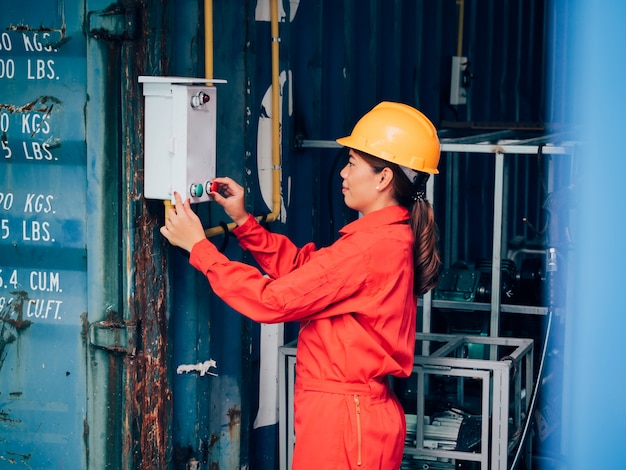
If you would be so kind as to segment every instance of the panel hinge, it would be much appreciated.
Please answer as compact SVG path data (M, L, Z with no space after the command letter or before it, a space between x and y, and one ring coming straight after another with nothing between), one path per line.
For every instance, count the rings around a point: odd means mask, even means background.
M136 38L137 10L117 5L114 5L106 9L93 11L89 12L87 16L88 31L91 36L97 39L108 41L119 41L132 40Z
M136 325L134 323L104 320L106 321L94 322L89 325L89 340L91 345L97 348L106 350L112 353L134 356L136 351L137 337Z

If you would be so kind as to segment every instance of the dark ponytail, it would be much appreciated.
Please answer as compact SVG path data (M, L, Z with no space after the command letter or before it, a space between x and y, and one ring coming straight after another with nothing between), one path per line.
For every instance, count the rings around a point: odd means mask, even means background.
M437 247L439 235L437 226L434 217L434 211L429 201L424 198L420 198L415 201L411 210L411 216L410 223L415 238L413 247L414 269L414 293L419 296L424 294L437 286L439 279L439 275L441 264L439 253Z
M426 184L431 174L418 171L410 187L403 185L396 186L404 190L405 200L407 192L413 202L412 207L408 205L411 211L410 223L415 237L413 248L413 253L415 269L414 282L414 293L421 296L438 285L441 262L437 247L438 241L438 228L435 222L433 209L430 203L426 198ZM400 168L401 174L397 176L400 181L409 182L408 178Z

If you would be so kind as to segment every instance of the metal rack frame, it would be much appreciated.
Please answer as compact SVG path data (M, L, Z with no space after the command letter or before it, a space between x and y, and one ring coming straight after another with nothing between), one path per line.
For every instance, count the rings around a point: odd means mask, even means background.
M495 159L494 196L492 264L492 272L501 273L503 253L503 226L506 173L505 162L507 156L518 155L537 155L540 151L544 155L574 155L576 146L580 143L571 138L571 131L561 131L549 132L540 130L542 126L533 126L527 129L523 127L488 131L461 136L451 136L455 132L463 132L467 129L445 129L439 132L442 158L449 154L460 153L485 154L490 155ZM492 276L491 295L491 303L476 303L466 304L461 302L434 300L431 292L424 295L421 303L423 307L422 332L431 332L431 318L433 307L442 308L452 308L462 310L475 310L490 311L489 336L499 337L500 312L539 315L544 315L548 312L545 307L510 305L503 305L501 301L501 276ZM323 149L341 148L335 141L301 139L294 143L296 148ZM428 183L427 198L434 203L434 182L431 178ZM536 134L530 138L522 138L521 133L531 130ZM548 190L552 189L550 182Z
M415 365L413 370L418 379L417 408L417 434L415 448L405 446L405 454L455 459L479 462L482 470L506 470L508 465L509 437L508 421L512 419L515 430L520 430L524 415L528 410L529 403L522 400L522 389L528 395L533 386L533 343L532 339L506 338L493 338L481 336L470 336L418 333L416 339L427 347L430 341L446 342L430 355L419 355L415 357ZM424 447L425 392L429 379L429 375L469 378L481 380L481 452L466 452L454 450L431 449ZM459 352L469 344L478 344L497 349L492 347L505 346L515 348L505 357L498 357L490 350L490 356L496 356L495 360L477 359L460 357ZM513 411L511 417L509 412L511 385L513 389Z
M279 411L279 470L290 470L295 442L294 421L293 411L294 409L294 395L296 352L297 339L279 348L279 364L278 371L279 401L278 405Z
M444 334L416 333L416 342L422 344L422 349L431 351L429 355L416 355L413 371L418 377L417 410L417 435L415 447L405 446L405 454L456 459L479 462L482 470L505 470L507 466L509 446L509 432L508 423L511 418L516 431L521 428L524 414L528 411L529 402L522 400L522 390L528 395L533 386L533 341L529 339L450 335ZM481 404L481 452L465 452L453 450L429 449L424 447L425 389L429 381L429 375L437 375L478 379L482 381ZM295 442L293 408L297 340L279 348L279 470L290 470ZM470 344L484 345L492 349L502 346L513 348L506 356L491 360L462 357L463 348ZM510 416L510 388L513 387L513 410Z
M577 142L567 139L570 133L546 133L526 139L519 139L519 131L511 130L501 130L461 137L445 137L445 132L440 135L442 158L448 154L459 153L485 154L493 156L495 160L493 229L492 238L492 273L500 273L504 251L503 245L505 189L506 181L506 156L517 155L537 155L540 151L544 155L573 155ZM544 307L509 305L503 305L501 301L501 275L493 275L491 281L491 302L466 304L460 302L433 300L431 291L423 297L423 311L422 332L431 332L431 317L433 307L490 311L489 336L499 337L500 312L546 315L547 311ZM428 199L434 202L434 187L431 181L427 190ZM552 190L552 182L549 182L548 190ZM560 142L559 146L554 142Z

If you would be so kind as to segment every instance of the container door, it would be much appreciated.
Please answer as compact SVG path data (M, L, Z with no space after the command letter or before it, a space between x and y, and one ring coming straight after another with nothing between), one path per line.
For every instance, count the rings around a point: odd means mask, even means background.
M114 220L116 185L115 151L107 148L102 137L109 113L101 90L106 77L105 55L88 33L100 17L83 1L37 1L4 1L0 21L0 421L0 468L55 469L114 468L121 459L118 439L107 431L111 427L110 411L120 410L114 394L119 382L111 367L115 362L109 351L116 346L125 354L127 331L124 322L117 322L114 329L102 321L113 318L118 309L118 253L117 226L103 221Z

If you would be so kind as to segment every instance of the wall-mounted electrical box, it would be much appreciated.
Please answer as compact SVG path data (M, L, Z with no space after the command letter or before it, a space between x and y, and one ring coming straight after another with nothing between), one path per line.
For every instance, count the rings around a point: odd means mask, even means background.
M466 57L457 56L453 56L452 59L451 82L450 101L450 105L459 105L466 104L467 100L467 92L464 77L467 68L468 62Z
M216 88L208 84L225 83L225 80L197 78L173 77L139 76L139 82L143 84L143 93L145 100L144 167L144 195L147 199L170 200L174 203L174 191L178 192L183 199L188 198L193 204L211 200L208 194L210 183L216 175Z

